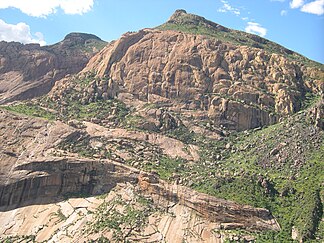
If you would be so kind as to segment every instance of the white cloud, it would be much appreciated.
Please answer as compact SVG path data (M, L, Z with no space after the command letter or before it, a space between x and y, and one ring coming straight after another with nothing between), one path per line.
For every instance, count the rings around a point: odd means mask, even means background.
M248 24L245 29L246 32L259 35L263 37L266 35L267 31L267 29L263 27L258 23L252 22L248 22Z
M324 14L324 0L317 0L306 4L302 6L301 11L304 12L313 14L320 15Z
M239 15L241 14L239 9L237 8L232 7L227 1L223 0L220 1L224 4L223 5L222 7L218 9L218 12L224 12L222 13L229 12L230 12L238 16Z
M17 8L22 12L28 15L35 17L45 17L56 12L59 7L67 14L82 14L87 12L91 10L93 6L94 0L48 0L0 0L0 9L11 8Z
M286 16L288 12L286 10L282 10L280 13L281 16Z
M290 3L290 7L294 9L295 8L301 8L299 7L303 6L304 2L304 0L292 0Z
M250 18L247 17L243 17L241 19L244 21L246 21Z
M41 45L45 45L46 43L44 40L43 34L39 32L36 32L33 37L30 31L30 26L25 23L22 22L15 25L6 23L1 18L0 21L0 40L7 41L15 41L20 42L25 44L30 43L38 43Z

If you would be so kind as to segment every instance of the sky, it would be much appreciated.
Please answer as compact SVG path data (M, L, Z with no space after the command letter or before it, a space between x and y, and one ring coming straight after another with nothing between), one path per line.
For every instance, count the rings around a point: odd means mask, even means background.
M272 41L276 42L313 60L324 63L324 0L136 0L29 0L0 0L0 40L9 41L16 41L24 43L38 43L42 45L49 45L61 41L67 33L75 32L92 33L106 41L118 39L122 34L128 31L135 31L145 28L155 27L163 23L178 9L183 9L190 13L196 14L217 23L230 28L257 34Z

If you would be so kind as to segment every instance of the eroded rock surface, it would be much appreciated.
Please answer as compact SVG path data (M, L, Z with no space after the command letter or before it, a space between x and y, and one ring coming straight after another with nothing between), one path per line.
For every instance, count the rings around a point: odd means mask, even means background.
M238 242L252 241L267 231L273 231L272 237L280 237L293 229L295 239L308 239L316 237L316 228L320 223L322 198L319 172L322 168L323 102L319 97L324 90L324 75L320 65L263 38L229 29L181 10L176 12L167 23L157 28L124 34L120 39L109 44L92 58L82 72L78 73L103 43L92 35L70 34L61 43L48 47L0 42L0 53L6 53L0 60L0 103L33 97L46 93L54 85L48 96L0 108L0 223L0 240L18 241L27 240L58 242L100 241L177 242L223 242L227 239ZM283 232L277 233L281 229L277 221L268 210L240 204L201 193L191 188L252 205L269 207L282 223ZM196 27L197 33L178 32L177 27L188 24ZM296 227L286 219L287 214L295 218ZM211 32L200 36L199 31L206 29ZM299 203L306 206L302 209L297 208ZM28 115L18 115L10 110ZM248 130L238 134L234 131ZM239 233L230 230L245 230ZM279 122L275 126L264 127Z
M90 58L102 48L106 43L94 35L77 33L72 33L66 36L64 40L54 45L41 47L37 44L28 44L24 45L19 43L12 42L8 43L4 41L0 42L0 103L4 103L16 100L23 100L39 96L48 93L53 86L55 82L69 74L75 74L84 68Z
M186 187L173 186L157 178L152 174L143 173L139 170L113 160L101 159L86 159L74 153L60 153L59 144L68 139L74 137L78 139L79 129L59 122L50 122L42 119L19 116L6 111L1 111L1 152L0 199L0 218L3 223L0 228L2 238L18 239L23 236L32 236L38 241L48 240L54 242L65 240L69 237L73 239L97 240L103 236L118 243L118 237L126 237L126 239L152 242L175 239L175 243L185 239L193 242L197 240L205 239L209 242L220 242L227 237L226 229L265 230L279 230L279 226L267 210L254 208L215 198L192 190ZM130 133L126 131L108 130L97 125L86 122L83 127L88 134L94 138L103 136L133 139L145 139L145 134ZM113 219L118 215L126 219L120 222L121 231L113 231L117 228L108 227L100 228L101 220ZM140 222L129 219L131 210L135 210L137 217ZM166 152L173 147L181 147L181 145L171 143L171 147L164 148ZM93 146L102 146L97 140L92 141ZM83 199L66 199L70 197L88 197ZM103 210L107 213L107 218L101 218ZM159 139L152 141L146 141L158 144ZM198 235L187 235L193 231ZM99 196L107 192L108 196ZM90 197L97 194L99 198ZM13 126L7 127L8 122Z
M119 242L123 240L142 242L183 242L184 240L188 242L201 242L220 243L227 239L253 240L255 238L246 234L238 237L233 234L224 230L220 223L214 220L213 222L200 215L195 209L179 204L169 203L168 211L157 205L146 203L151 203L150 199L139 195L137 186L132 185L128 183L119 183L116 187L107 194L97 197L71 198L64 201L50 204L31 205L0 213L0 219L2 223L0 227L0 239L5 239L5 237L12 236L11 240L17 240L22 239L21 235L28 236L38 242L46 241L49 242L65 242L96 241L105 239L114 242ZM138 221L132 221L136 218L131 218L132 213L137 215ZM112 227L101 227L105 224L111 224ZM122 222L117 220L124 217L126 219ZM116 229L113 225L120 227L120 231Z
M323 85L320 76L324 74L315 68L306 67L297 62L289 60L282 55L270 53L256 48L245 46L238 46L206 36L189 34L167 30L146 29L135 33L126 33L118 40L110 44L94 57L90 61L83 72L95 72L97 77L102 78L109 77L119 83L123 91L138 95L139 99L150 102L150 95L158 95L181 105L183 109L205 111L209 118L220 121L232 128L242 130L276 123L280 117L294 113L300 109L300 103L306 91L323 92Z

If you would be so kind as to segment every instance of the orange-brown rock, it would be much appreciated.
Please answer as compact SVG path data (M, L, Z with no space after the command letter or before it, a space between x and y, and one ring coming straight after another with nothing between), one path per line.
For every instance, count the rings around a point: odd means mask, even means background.
M126 33L118 40L109 44L99 53L90 60L83 72L94 72L98 78L110 77L121 86L121 92L127 92L137 95L142 101L149 101L150 94L160 96L179 104L183 104L184 109L206 111L211 119L217 121L221 120L231 128L242 130L272 124L278 121L279 117L294 113L300 109L300 101L307 90L314 92L323 91L322 78L318 79L322 72L315 68L307 68L296 62L289 60L282 55L269 53L260 49L244 46L238 46L206 36L189 34L170 30L145 29L135 33Z
M66 36L64 40L54 45L41 47L37 44L28 44L24 45L19 43L12 42L8 43L4 41L0 42L0 103L10 102L16 100L22 100L39 96L49 92L57 80L61 79L67 75L76 73L83 69L89 59L105 45L105 42L93 35L77 33L72 33Z
M233 202L220 199L201 193L194 191L184 186L168 184L161 180L153 174L142 173L139 176L139 185L145 195L151 195L155 203L165 205L165 201L177 203L193 209L205 218L212 222L218 222L225 227L238 229L240 228L250 230L280 230L280 227L269 211L265 209L255 208L248 206L243 206Z

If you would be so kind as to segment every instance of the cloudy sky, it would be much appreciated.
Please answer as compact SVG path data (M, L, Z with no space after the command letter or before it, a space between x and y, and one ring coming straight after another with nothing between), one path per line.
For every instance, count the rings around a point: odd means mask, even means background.
M65 35L71 32L79 32L92 33L107 41L116 39L125 32L138 30L144 28L157 26L165 22L176 9L184 9L188 12L203 16L208 19L230 28L254 33L278 43L290 49L298 52L314 60L324 63L324 0L136 0L54 0L0 0L0 40L11 41L18 41L24 43L39 43L43 45L55 43L63 39Z

